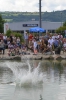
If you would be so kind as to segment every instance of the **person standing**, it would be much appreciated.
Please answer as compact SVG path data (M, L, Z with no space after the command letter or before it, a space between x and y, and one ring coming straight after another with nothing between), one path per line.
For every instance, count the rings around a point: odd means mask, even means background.
M13 43L13 35L11 33L10 38L10 43Z
M5 51L5 45L3 40L1 40L0 43L0 50L3 51L3 55Z
M33 34L30 33L29 36L29 42L32 41L33 37Z
M38 45L36 40L35 38L33 44L34 54L37 54L38 53L37 48Z
M24 38L26 46L28 47L28 39L29 37L27 32L24 33Z

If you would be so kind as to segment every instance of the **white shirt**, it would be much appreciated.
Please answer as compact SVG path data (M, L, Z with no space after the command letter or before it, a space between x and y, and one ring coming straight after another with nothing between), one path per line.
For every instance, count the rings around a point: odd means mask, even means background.
M37 42L35 40L34 44L34 48L35 50L37 46Z
M48 40L48 43L50 43L50 45L53 45L54 40L52 38Z
M3 36L3 40L6 40L7 38L7 36Z
M66 42L64 42L63 47L66 48Z

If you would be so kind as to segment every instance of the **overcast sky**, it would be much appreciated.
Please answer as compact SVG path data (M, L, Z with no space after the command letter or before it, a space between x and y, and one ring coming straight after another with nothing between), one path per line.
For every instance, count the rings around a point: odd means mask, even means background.
M23 12L27 12L25 11L30 12L34 12L39 11L39 0L0 0L0 11L16 11L16 12L18 11ZM44 12L47 11L48 12L60 10L65 10L66 8L66 0L41 0L42 8L43 13Z

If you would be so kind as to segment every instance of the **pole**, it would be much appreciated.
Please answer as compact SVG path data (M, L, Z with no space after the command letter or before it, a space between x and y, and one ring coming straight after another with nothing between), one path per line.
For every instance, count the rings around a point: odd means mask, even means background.
M62 32L62 11L61 13L61 34Z
M61 28L62 26L62 11L61 13Z
M41 0L39 0L39 26L41 29Z

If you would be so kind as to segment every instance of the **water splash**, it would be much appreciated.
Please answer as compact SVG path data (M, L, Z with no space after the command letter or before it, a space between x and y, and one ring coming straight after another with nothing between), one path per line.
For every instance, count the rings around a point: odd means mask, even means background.
M28 67L28 71L24 70L23 71L21 70L16 81L16 83L20 85L21 86L27 86L25 87L30 86L36 86L37 84L41 84L43 81L43 74L41 73L39 73L40 62L37 67L33 69L33 72L32 70L33 66L30 65L30 61L28 60L26 63Z
M24 62L12 62L8 61L10 62L6 61L3 65L4 67L4 65L9 68L10 68L13 73L14 77L14 81L16 85L23 86L23 87L26 86L24 87L30 86L28 87L32 86L36 86L38 84L42 84L43 82L43 75L40 71L40 69L39 71L41 63L39 62L37 66L36 65L36 69L35 67L34 69L33 66L32 67L29 60L23 63ZM27 66L27 70L26 68ZM33 71L32 69L32 68L33 68Z

